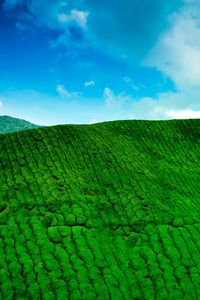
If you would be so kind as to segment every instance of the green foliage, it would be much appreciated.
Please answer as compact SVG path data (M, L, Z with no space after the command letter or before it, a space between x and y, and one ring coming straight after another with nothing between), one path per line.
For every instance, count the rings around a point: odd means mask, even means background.
M5 133L17 131L31 129L39 127L40 126L31 123L27 121L21 119L15 118L8 116L0 116L0 134L5 134Z
M51 226L53 227L49 227L48 230L48 238L51 240L49 241L56 242L61 242L62 238L59 232L59 227L55 226Z
M120 121L91 125L72 125L43 128L3 135L0 138L0 299L28 299L113 300L122 299L129 300L200 299L200 228L199 215L200 211L199 154L200 120L180 120L176 121L149 122L145 121Z
M0 203L0 213L2 213L7 207L7 203L3 201Z

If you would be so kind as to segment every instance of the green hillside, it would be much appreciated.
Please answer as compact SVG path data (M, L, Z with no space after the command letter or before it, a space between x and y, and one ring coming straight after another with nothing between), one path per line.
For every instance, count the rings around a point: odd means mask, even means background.
M90 125L69 125L42 128L8 134L0 135L0 299L12 299L107 300L150 300L155 299L164 300L200 300L200 168L199 164L200 154L200 120L190 120L158 121L119 121Z
M36 125L22 119L20 119L8 116L0 116L0 134L4 134L9 132L13 132L23 130L31 129L39 127L39 126Z

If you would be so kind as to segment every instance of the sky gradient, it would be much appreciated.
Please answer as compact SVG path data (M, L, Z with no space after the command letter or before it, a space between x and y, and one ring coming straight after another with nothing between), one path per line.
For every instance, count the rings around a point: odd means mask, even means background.
M26 119L36 124L47 125L70 123L92 123L110 120L123 119L152 119L200 118L200 2L195 0L127 0L119 1L103 0L99 1L89 0L60 0L56 1L44 0L0 0L0 115L9 115Z

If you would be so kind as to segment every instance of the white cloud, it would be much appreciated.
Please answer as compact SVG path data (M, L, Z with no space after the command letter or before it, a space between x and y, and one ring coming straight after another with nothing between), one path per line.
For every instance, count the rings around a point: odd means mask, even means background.
M57 18L60 23L64 23L64 24L69 22L74 21L80 26L84 28L85 28L87 24L87 20L89 13L89 12L73 9L72 9L69 14L62 13L57 15Z
M95 124L99 122L96 118L92 118L89 122L89 124Z
M95 86L95 82L92 80L90 81L86 81L84 85L86 86L84 87L91 87Z
M169 20L170 24L168 31L164 32L149 55L144 61L144 65L156 68L169 77L174 83L177 90L178 91L159 94L156 99L152 99L146 102L142 99L133 107L138 111L142 106L144 112L149 107L149 113L145 113L149 118L164 119L177 119L200 118L200 37L200 6L196 5L197 1L191 1L185 0L186 6L177 13L172 14Z
M80 26L85 27L87 23L87 17L88 19L89 12L82 11L74 9L71 12L71 14L74 19Z
M143 97L139 99L134 98L127 94L123 93L116 94L113 90L107 87L104 91L103 97L105 110L110 111L110 115L114 116L114 119L141 119L158 120L173 119L177 119L200 118L200 103L198 95L199 95L198 91L195 91L192 96L191 93L181 92L165 92L158 94L156 98L147 97Z
M68 96L68 92L65 88L64 85L57 85L56 89L57 93L61 96Z
M4 97L0 97L0 112L3 113L3 107L4 109L3 105L5 102L5 98Z
M200 118L200 106L197 101L191 101L191 95L189 94L178 92L169 92L167 93L163 93L159 94L157 98L153 99L153 98L144 97L138 101L133 101L130 110L129 117L135 119L147 119L154 120L175 119L179 119Z
M128 77L124 77L124 81L131 86L133 90L138 91L140 89L139 86L136 85L132 79Z
M118 94L115 94L112 89L111 89L107 87L104 90L103 96L105 103L108 108L117 108L119 109L123 104L129 100L130 100L129 96L126 95L122 93Z
M165 112L166 116L169 116L170 118L179 119L187 119L200 118L200 109L199 111L195 111L190 109L186 109L184 110L166 110Z
M60 84L56 86L56 90L59 95L63 97L70 98L76 98L80 96L80 93L75 91L73 92L68 91L65 87L64 87L65 86Z
M156 45L147 59L146 58L145 64L155 67L161 71L173 80L179 90L186 91L194 87L200 87L200 17L199 19L200 9L195 6L189 5L178 13L173 14L170 19L170 29L162 35Z

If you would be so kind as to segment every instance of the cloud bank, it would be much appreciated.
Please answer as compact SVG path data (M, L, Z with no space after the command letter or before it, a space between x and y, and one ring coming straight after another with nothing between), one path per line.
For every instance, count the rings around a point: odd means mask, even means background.
M159 39L150 54L147 60L146 59L147 64L160 70L174 81L179 90L187 90L191 88L200 86L200 16L200 6L190 7L190 6L185 8L178 13L173 14L170 19L170 27Z
M197 1L185 1L186 5L179 12L173 13L170 17L170 27L161 35L156 44L150 52L148 56L143 62L147 66L153 67L159 70L173 81L177 90L176 93L170 93L162 95L159 95L159 102L163 107L161 111L170 118L200 118L200 58L200 3Z
M69 35L69 28L73 26L78 27L84 30L85 38L88 39L93 46L98 46L107 52L122 58L130 59L135 62L146 55L151 47L155 44L159 35L168 25L168 16L174 11L178 10L183 3L183 0L172 0L168 1L162 0L145 0L141 1L119 0L111 1L103 0L99 1L85 0L76 0L68 1L60 0L56 1L42 0L5 0L4 4L4 8L9 11L14 13L18 20L18 23L32 23L33 26L39 27L44 26L48 28L60 31L65 37ZM66 37L66 45L68 40Z

